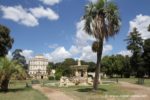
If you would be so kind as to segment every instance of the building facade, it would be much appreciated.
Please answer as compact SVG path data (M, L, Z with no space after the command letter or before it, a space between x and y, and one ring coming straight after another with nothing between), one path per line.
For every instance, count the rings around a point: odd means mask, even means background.
M39 56L35 56L35 58L31 59L29 62L29 67L28 71L29 69L28 74L29 74L31 78L40 79L48 78L47 77L47 73L48 59L44 58L44 56L42 55L37 55Z

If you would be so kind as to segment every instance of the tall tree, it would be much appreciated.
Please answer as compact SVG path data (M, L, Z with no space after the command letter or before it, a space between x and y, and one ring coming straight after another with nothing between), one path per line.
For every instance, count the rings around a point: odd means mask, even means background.
M20 64L19 64L15 61L10 61L9 59L5 58L0 58L0 87L2 91L7 91L8 89L8 85L10 80L13 75L20 77L25 77L26 75L25 71L23 69Z
M130 57L126 55L124 58L123 67L124 65L123 70L124 76L125 78L129 78L131 74L131 68L130 61Z
M131 63L132 71L135 72L137 77L142 77L144 73L143 74L144 70L142 66L143 64L143 60L141 56L142 56L143 46L143 41L140 34L135 27L133 30L133 32L131 32L126 40L128 45L127 48L129 50L132 52L131 61L130 60Z
M146 71L150 78L150 39L148 39L144 41L144 47L143 45L144 51L143 56L144 62L144 66L146 69Z
M8 54L8 52L12 47L14 41L12 37L11 37L9 33L10 33L10 31L7 27L0 24L0 57L3 57Z
M148 30L150 33L150 25L149 23Z
M19 63L24 67L22 68L27 69L27 66L25 57L22 55L21 56L22 50L20 49L16 49L12 54L13 58L11 59L14 60L18 61L18 63Z
M98 89L99 76L101 63L101 59L103 47L103 43L104 39L108 40L109 37L113 37L119 31L120 27L120 20L118 8L113 2L108 2L105 0L98 0L97 3L90 3L86 6L85 11L84 17L83 18L85 21L84 30L90 35L92 35L96 38L96 42L93 43L97 44L97 47L99 47L93 51L95 51L96 50L97 54L97 66L95 72L95 76L93 85L93 89L96 90Z

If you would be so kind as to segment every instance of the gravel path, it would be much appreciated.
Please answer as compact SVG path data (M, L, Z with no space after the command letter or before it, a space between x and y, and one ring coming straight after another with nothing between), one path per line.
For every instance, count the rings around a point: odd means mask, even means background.
M67 95L60 91L46 87L42 87L39 85L33 85L32 87L37 90L44 94L46 94L44 95L48 97L48 100L75 100L73 98Z
M124 89L125 89L132 92L133 93L135 93L131 96L130 100L150 100L150 87L147 87L139 85L133 84L126 82L119 82L120 84L123 88Z

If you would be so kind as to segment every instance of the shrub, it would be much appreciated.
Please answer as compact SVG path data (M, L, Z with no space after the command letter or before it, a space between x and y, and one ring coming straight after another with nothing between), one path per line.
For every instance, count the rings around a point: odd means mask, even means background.
M49 80L53 80L56 79L52 76L49 76L48 78Z
M34 84L39 84L41 82L38 80L32 80L31 83Z
M60 79L62 75L63 74L59 72L55 74L55 78L56 80L60 80Z

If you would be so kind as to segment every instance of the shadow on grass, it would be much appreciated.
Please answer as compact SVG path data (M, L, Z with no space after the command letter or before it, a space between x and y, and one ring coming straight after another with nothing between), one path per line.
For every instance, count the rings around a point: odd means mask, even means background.
M75 91L82 92L106 92L108 90L101 88L100 88L96 91L93 90L93 88L81 88L83 89L78 89Z
M11 92L15 92L28 91L32 89L31 87L24 87L22 88L18 88L8 89L8 91L4 91L0 90L0 93L6 93Z

